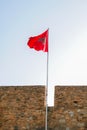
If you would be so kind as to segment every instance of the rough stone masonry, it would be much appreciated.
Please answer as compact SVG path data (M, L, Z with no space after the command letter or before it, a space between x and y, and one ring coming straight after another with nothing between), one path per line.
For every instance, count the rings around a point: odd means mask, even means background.
M44 125L45 127L45 108L44 104L45 96L45 87L43 86L1 86L0 89L0 130L45 130ZM48 130L87 130L87 86L55 86L55 106L53 107L49 107L48 110Z

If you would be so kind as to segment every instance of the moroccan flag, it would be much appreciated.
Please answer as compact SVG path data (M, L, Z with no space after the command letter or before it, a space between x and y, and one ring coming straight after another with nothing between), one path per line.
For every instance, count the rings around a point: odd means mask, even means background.
M46 31L39 35L32 37L30 37L27 43L27 45L31 48L35 49L36 51L40 51L41 50L45 52L48 52L48 30L46 30Z

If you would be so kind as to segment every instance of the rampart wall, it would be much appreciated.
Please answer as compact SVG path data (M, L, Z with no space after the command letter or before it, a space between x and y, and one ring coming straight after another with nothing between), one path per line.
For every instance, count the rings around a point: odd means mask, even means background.
M7 86L9 87L4 86L2 87L0 87L0 130L45 130L44 125L45 127L45 108L44 104L45 96L45 87L43 86ZM55 106L53 107L48 107L48 130L87 130L87 86L56 86L55 89Z

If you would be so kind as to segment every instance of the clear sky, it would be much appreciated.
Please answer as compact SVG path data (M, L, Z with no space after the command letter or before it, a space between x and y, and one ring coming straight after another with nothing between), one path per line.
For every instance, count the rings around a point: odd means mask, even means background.
M47 54L43 52L38 52L34 50L28 48L27 43L29 37L32 36L40 34L48 28L49 28L49 87L51 87L57 85L87 85L87 0L13 0L15 1L9 0L0 0L0 56L0 85L45 85L46 83L46 58ZM52 91L52 89L49 90Z

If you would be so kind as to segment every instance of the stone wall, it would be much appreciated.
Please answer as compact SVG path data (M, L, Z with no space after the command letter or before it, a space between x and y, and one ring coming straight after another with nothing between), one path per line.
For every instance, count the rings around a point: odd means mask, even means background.
M45 130L44 125L45 127L45 108L44 104L45 94L45 90L44 86L12 86L8 87L2 86L4 87L0 87L0 130ZM87 86L56 86L55 89L55 106L53 107L48 107L48 130L87 130Z
M60 87L56 86L55 89L55 104L54 108L50 108L49 111L49 123L50 127L55 128L57 130L87 130L87 87L85 86L77 86L79 87L71 86L67 86L69 87L65 86L65 87L63 86Z

